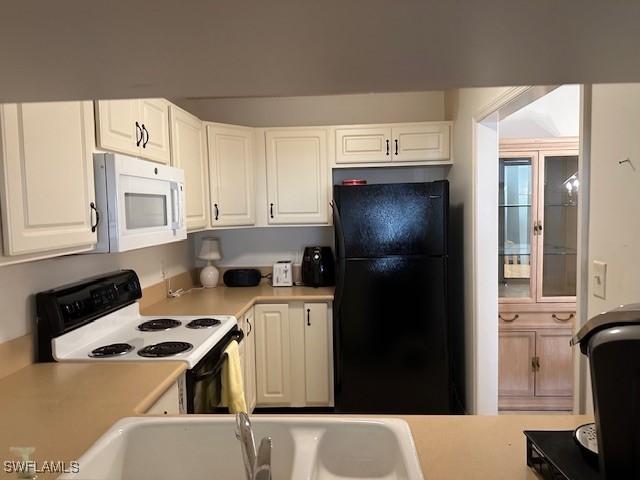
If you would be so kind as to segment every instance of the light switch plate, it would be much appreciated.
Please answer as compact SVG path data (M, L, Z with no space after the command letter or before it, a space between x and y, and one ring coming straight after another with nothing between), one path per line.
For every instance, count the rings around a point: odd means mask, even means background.
M607 265L605 262L597 261L593 261L592 276L592 292L594 296L602 299L606 299L606 281Z

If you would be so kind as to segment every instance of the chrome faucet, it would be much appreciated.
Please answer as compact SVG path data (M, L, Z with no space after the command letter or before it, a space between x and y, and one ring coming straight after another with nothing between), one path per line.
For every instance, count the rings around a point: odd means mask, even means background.
M256 451L255 441L250 420L246 413L241 412L236 415L236 438L240 441L244 466L247 480L271 480L271 457L272 441L271 437L266 437L261 440L258 450Z

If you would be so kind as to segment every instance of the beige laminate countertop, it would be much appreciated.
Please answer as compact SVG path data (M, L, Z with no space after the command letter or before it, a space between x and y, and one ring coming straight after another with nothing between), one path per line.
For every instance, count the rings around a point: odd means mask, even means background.
M122 417L138 415L146 411L185 369L187 364L180 362L121 362L115 363L59 363L35 364L0 380L0 460L16 459L9 451L9 446L33 446L37 449L34 458L41 462L45 460L69 462L78 458L114 423ZM504 415L500 416L401 416L410 424L426 480L492 479L535 480L535 476L525 465L525 441L522 431L526 429L547 429L570 430L581 424L591 421L591 417L566 415ZM15 474L9 474L2 472L0 478L15 478ZM53 477L41 474L40 480Z
M33 458L39 461L70 461L76 459L117 420L123 417L143 414L186 369L186 362L162 361L158 362L66 363L43 363L30 365L0 380L0 461L17 459L8 449L12 446L32 446L37 448ZM0 468L0 478L15 478L15 472L9 476ZM39 479L49 478L40 474Z
M241 316L256 303L267 303L297 301L333 301L334 287L321 287L317 288L300 286L292 287L273 287L264 283L254 287L228 287L222 286L215 288L195 290L178 298L167 298L143 308L142 313L146 315L213 315L211 314Z

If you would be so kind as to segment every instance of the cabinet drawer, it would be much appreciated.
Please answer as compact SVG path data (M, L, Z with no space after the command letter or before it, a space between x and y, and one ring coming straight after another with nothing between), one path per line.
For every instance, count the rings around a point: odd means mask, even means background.
M521 328L544 327L550 327L554 326L563 327L572 327L575 319L575 312L501 312L499 315L499 328Z
M365 128L342 128L336 130L336 163L358 163L387 162L391 161L391 147L390 142L391 132L391 128L387 127L369 127Z

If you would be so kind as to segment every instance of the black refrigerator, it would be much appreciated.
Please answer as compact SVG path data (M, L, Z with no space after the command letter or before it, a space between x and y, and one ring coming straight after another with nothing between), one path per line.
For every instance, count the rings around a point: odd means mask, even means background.
M333 207L337 261L336 291L334 301L334 356L335 406L338 413L453 414L449 350L447 283L447 238L449 201L447 180L438 182L341 186L335 186Z

